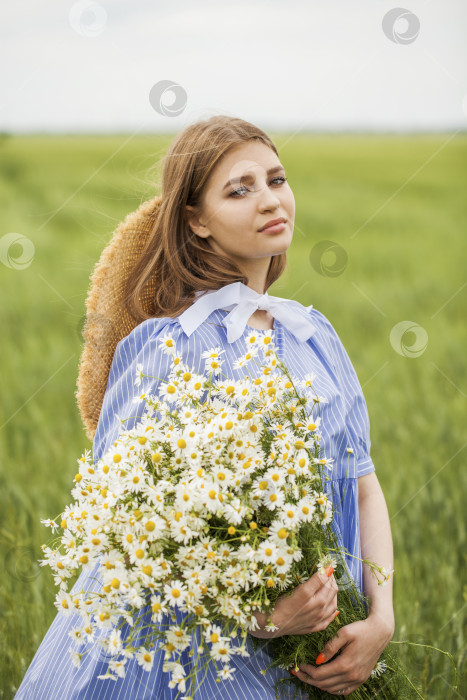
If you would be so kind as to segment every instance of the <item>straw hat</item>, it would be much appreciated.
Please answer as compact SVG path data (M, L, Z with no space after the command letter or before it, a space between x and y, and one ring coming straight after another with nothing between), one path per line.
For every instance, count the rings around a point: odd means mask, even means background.
M124 292L128 278L142 252L149 233L155 221L157 210L162 200L159 195L145 202L134 212L128 214L115 230L110 241L103 251L90 277L91 283L86 301L86 319L82 333L85 339L78 370L76 398L87 435L92 442L96 430L116 346L120 340L128 335L138 324L126 310L124 304ZM141 296L141 302L144 309L150 315L154 315L155 278L145 286Z

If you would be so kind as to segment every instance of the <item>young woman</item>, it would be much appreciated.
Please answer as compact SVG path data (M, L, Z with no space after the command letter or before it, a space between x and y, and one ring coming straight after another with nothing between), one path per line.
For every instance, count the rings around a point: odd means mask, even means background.
M242 370L233 370L232 362L243 350L246 335L257 332L271 334L280 357L295 376L316 373L315 391L327 399L322 408L322 453L334 459L332 472L333 502L342 502L333 517L332 525L341 541L349 574L371 600L368 618L342 627L316 660L312 659L296 673L303 682L335 694L348 695L368 678L378 658L394 634L392 583L381 588L359 556L391 568L393 558L391 533L386 505L370 454L369 420L364 396L351 362L332 324L315 308L268 295L267 290L282 274L293 235L295 208L294 197L274 144L262 130L240 119L220 115L188 126L174 141L164 161L161 195L143 205L119 226L95 269L87 302L88 322L76 396L88 433L93 441L93 457L97 462L124 429L133 428L144 410L144 400L133 400L136 393L156 393L159 383L169 371L169 356L160 349L167 337L173 337L186 363L203 372L202 350L216 346L224 349L225 370L234 378L242 377ZM109 660L91 637L78 649L81 656L79 669L68 651L74 631L80 621L78 610L58 613L35 655L16 695L16 700L130 700L175 698L179 689L169 687L170 675L162 670L164 652L156 653L149 672L133 659L125 664L125 677L106 681L97 677L107 671ZM195 692L195 699L232 698L243 700L275 699L274 683L289 672L268 669L271 659L268 650L268 637L324 630L336 616L338 580L316 573L276 603L273 619L279 630L266 632L264 614L256 614L260 627L253 635L264 640L260 649L247 658L234 656L232 678L218 683L214 668ZM98 565L82 572L72 591L100 590ZM149 378L140 390L134 388L137 364ZM151 610L146 611L145 622L151 623ZM188 674L191 658L185 655Z

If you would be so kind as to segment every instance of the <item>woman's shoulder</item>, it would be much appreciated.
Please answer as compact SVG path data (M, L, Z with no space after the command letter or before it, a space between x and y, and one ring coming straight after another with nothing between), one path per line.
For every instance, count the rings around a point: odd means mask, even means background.
M312 304L304 307L317 328L319 330L323 333L335 335L336 331L334 327L327 316L321 311L317 310Z
M345 365L347 371L349 371L351 362L343 341L339 333L326 315L311 305L306 308L314 325L316 328L316 332L313 337L315 342L319 342L322 346L323 350L327 352L340 366Z
M165 336L169 336L179 335L180 331L182 330L177 317L152 317L143 321L133 328L130 333L123 337L116 346L116 350L122 351L122 349L137 351L147 344L155 341Z

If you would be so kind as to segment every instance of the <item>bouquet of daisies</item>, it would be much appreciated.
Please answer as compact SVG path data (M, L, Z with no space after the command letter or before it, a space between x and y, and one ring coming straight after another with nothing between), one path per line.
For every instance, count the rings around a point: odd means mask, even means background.
M145 412L137 426L122 433L105 455L94 464L87 450L81 458L72 493L73 501L60 516L60 526L53 520L41 521L62 533L43 549L46 558L40 563L51 565L59 590L54 604L62 613L79 610L82 624L72 633L79 650L71 648L74 662L79 667L83 655L79 646L89 641L109 655L108 671L101 679L125 677L125 665L133 656L142 667L150 671L156 654L164 655L163 669L170 674L169 686L190 698L199 682L198 665L215 664L219 680L233 678L233 655L248 656L247 633L257 628L256 611L268 613L268 629L273 629L272 616L276 599L310 577L317 570L335 569L337 581L343 563L331 525L333 509L324 487L331 461L320 454L320 405L325 399L314 392L312 375L301 381L292 377L277 355L269 334L259 334L236 362L236 369L254 362L262 369L255 379L246 374L239 380L221 378L222 352L218 347L204 353L205 374L197 374L178 357L172 341L173 365L157 396L144 396ZM361 595L350 585L338 591L340 615L324 632L270 640L275 665L285 669L309 662L342 625L366 617ZM389 678L395 666L386 648L370 679L351 697L397 697ZM98 589L68 593L69 579L80 571L98 567ZM315 687L303 684L291 675L287 681L316 698L324 694ZM368 561L383 584L390 573ZM191 653L191 673L187 673L181 654ZM142 367L138 366L137 386L141 381ZM128 634L121 632L127 622Z

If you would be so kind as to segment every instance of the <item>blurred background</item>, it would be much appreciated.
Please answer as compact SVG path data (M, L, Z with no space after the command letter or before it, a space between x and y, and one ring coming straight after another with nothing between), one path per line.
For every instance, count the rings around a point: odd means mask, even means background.
M311 304L328 317L344 343L363 387L370 415L373 461L388 504L395 549L394 595L396 630L393 640L437 647L451 655L423 647L402 645L408 670L424 698L465 698L466 524L466 407L467 41L467 5L459 0L413 2L401 8L388 1L288 1L189 2L28 0L0 5L1 71L0 112L0 283L1 287L0 518L0 698L11 699L55 614L53 575L37 563L51 534L39 520L57 517L68 502L77 460L90 446L74 399L89 277L119 221L159 191L161 161L174 136L190 123L219 113L242 118L261 126L274 140L296 199L295 231L286 272L269 293ZM460 673L457 686L451 658Z

